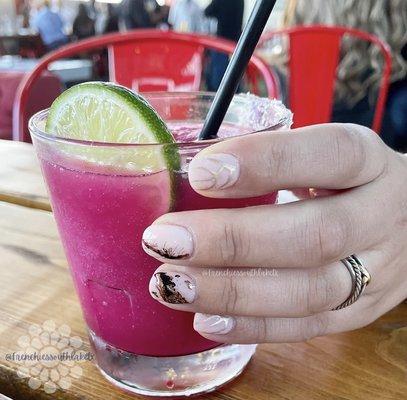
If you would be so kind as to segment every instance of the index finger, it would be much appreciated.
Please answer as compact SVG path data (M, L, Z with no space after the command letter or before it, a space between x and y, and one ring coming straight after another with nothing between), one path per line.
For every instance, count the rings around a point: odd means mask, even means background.
M386 148L375 133L364 127L351 124L323 124L281 132L267 132L239 137L216 144L204 150L196 156L189 166L189 177L191 185L197 192L208 197L230 197L234 198L263 195L276 190L308 187L330 189L347 189L363 185L378 178L385 169L387 154Z

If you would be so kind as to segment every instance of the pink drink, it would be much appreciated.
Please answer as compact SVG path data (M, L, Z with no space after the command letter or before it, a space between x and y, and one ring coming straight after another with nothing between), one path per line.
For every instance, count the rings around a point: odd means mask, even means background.
M153 299L148 292L149 280L160 263L146 254L142 249L141 240L144 230L160 216L170 211L180 211L200 209L232 208L274 203L276 199L275 193L257 198L233 200L204 198L193 191L189 184L186 174L177 174L177 185L175 202L169 210L170 189L169 174L165 171L152 174L130 175L118 175L102 169L99 173L83 172L84 168L65 167L67 161L61 158L60 162L41 161L43 172L49 187L54 212L87 324L94 334L116 348L140 355L157 356L176 356L197 353L219 345L205 339L192 329L193 314L170 310ZM184 126L173 131L178 141L182 142L199 131L196 126ZM229 128L223 132L233 133L233 129ZM234 134L242 134L235 127Z
M30 130L49 190L55 216L89 331L90 342L100 371L113 384L139 394L159 396L188 396L213 390L240 374L254 353L257 345L223 345L206 340L193 330L193 314L171 310L152 299L147 284L160 263L143 252L141 241L144 230L159 217L168 212L204 209L233 208L275 203L276 193L252 199L209 199L196 194L189 185L187 171L190 160L198 153L214 142L194 142L214 97L204 93L159 93L146 96L149 101L174 132L178 144L128 145L84 142L55 137L42 131L49 112L45 111L33 117L30 123ZM224 126L220 133L221 138L251 133L267 129L272 130L291 127L291 114L281 103L245 95L235 97L227 113ZM165 150L180 155L179 171L168 171L168 160L157 164Z

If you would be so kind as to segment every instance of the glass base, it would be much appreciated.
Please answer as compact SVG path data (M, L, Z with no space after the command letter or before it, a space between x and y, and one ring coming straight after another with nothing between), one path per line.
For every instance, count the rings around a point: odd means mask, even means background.
M188 396L210 392L232 380L240 374L248 363L255 352L257 345L225 345L203 352L186 356L172 357L155 357L141 356L118 349L108 344L90 331L89 334L92 348L96 358L97 365L105 378L115 385L125 390L142 395L167 397L178 396Z

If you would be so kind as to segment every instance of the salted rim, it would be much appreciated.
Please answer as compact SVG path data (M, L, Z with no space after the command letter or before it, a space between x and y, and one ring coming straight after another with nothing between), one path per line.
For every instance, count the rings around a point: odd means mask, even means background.
M38 126L38 123L45 120L49 112L50 108L38 112L31 117L28 124L30 134L38 138L54 142L72 144L83 146L106 147L144 147L174 145L185 147L202 146L203 143L210 145L214 144L237 137L243 137L257 133L268 131L274 131L292 123L292 112L281 103L281 104L287 111L287 115L283 117L275 124L262 129L256 130L232 137L220 138L202 141L194 140L196 141L169 143L116 143L82 140L62 137L46 133L45 131ZM190 97L197 96L214 98L216 94L209 92L150 92L142 94L148 99L155 96L162 97L176 97L181 98L185 96ZM238 94L235 96L245 96L245 94ZM268 99L271 101L279 101L275 99ZM258 96L250 95L263 99L265 99Z

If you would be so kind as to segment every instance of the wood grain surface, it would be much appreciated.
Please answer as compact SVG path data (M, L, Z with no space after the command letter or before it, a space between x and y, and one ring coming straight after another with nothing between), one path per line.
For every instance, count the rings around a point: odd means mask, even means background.
M26 334L33 324L40 325L49 320L53 320L57 326L65 324L72 329L71 335L80 337L84 341L83 350L90 351L85 326L69 273L54 221L51 213L27 206L32 204L24 201L27 191L21 190L21 201L18 193L16 202L25 206L0 201L0 393L15 400L45 399L92 400L134 399L142 397L130 395L115 388L102 377L92 362L80 363L83 373L81 377L73 380L71 388L48 395L41 389L31 389L27 383L28 379L17 375L19 364L6 356L21 349L17 340ZM356 331L312 340L306 343L261 345L254 358L244 373L232 383L216 392L204 397L211 400L326 399L364 400L369 399L407 399L407 304L403 303L370 326ZM20 160L14 164L19 166L15 172L9 168L9 172L22 179L32 175ZM23 145L22 157L31 162L28 145ZM0 196L5 190L0 179ZM47 195L42 191L42 204ZM20 189L26 189L21 182ZM39 173L38 167L34 175Z
M25 143L4 140L0 140L0 201L4 201L12 203L24 205L28 207L36 208L46 210L51 210L45 185L40 170L39 164L32 145Z

